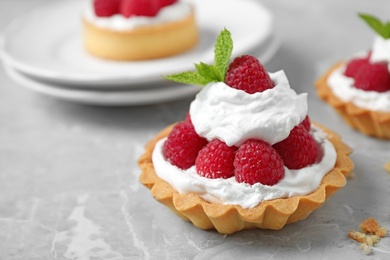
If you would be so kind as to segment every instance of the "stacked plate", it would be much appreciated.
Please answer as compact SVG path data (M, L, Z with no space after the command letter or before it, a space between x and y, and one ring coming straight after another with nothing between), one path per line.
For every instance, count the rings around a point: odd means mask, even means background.
M233 56L248 54L257 55L262 63L266 63L273 56L280 46L279 40L273 32L273 18L270 12L256 0L211 0L205 1L189 0L195 7L200 34L200 41L196 48L186 53L172 57L147 61L127 62L108 61L95 58L87 54L83 49L81 17L86 1L74 0L59 0L39 7L13 21L0 35L0 54L7 74L20 85L41 93L65 100L87 104L117 106L124 105L142 105L170 101L194 95L199 91L200 87L176 84L166 81L162 76L194 69L193 64L200 61L213 64L215 38L224 27L231 31L234 42Z

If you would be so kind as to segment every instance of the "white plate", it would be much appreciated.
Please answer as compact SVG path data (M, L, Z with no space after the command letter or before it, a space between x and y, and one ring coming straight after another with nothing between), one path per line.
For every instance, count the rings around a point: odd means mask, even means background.
M0 54L3 59L14 68L30 76L48 81L87 86L128 85L136 85L162 81L161 75L167 75L185 70L192 70L194 62L202 61L208 63L212 63L214 54L214 42L221 29L226 28L230 30L235 44L233 54L235 56L243 54L257 48L272 35L273 27L273 18L270 12L256 0L209 0L205 1L193 0L187 0L195 5L198 24L201 32L201 41L195 49L184 54L168 58L147 61L133 62L118 62L101 60L90 56L83 50L82 39L81 17L83 8L87 2L79 0L59 0L47 4L19 17L6 28L0 38Z
M36 79L19 71L11 66L13 65L4 62L4 68L9 77L21 85L27 88L46 95L65 100L79 103L93 105L116 106L128 106L153 104L176 100L187 97L194 96L200 89L200 87L179 84L177 85L172 85L158 83L158 84L148 86L147 88L133 88L125 90L115 89L90 89L71 88L61 83L55 83ZM270 41L265 45L266 49L262 49L262 53L258 57L261 62L267 61L276 53L280 46L280 39L277 37L272 37L272 41Z
M92 90L70 89L58 87L50 83L35 80L9 66L4 65L5 70L9 77L21 85L37 92L57 98L78 103L91 105L114 106L129 106L153 104L170 101L181 99L187 97L194 96L202 88L198 86L182 85L174 85L155 88L151 88L136 90L135 89L129 90L103 91L105 90Z

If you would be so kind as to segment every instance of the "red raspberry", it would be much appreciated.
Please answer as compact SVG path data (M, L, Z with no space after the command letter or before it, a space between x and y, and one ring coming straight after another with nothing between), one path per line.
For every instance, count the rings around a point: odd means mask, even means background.
M163 8L163 7L171 5L177 2L177 0L157 0L158 6L159 9Z
M354 77L355 81L354 85L356 88L368 91L384 92L390 90L390 74L388 70L388 63L381 62L379 63L375 63L364 66Z
M305 129L304 125L300 124L293 128L288 137L280 142L273 145L273 146L277 151L280 155L283 160L286 167L290 169L300 169L307 166L312 164L316 162L318 151L317 145L311 134Z
M235 146L230 147L223 142L217 139L215 139L202 148L199 153L195 163L197 172L202 176L213 179L218 178L229 178L234 176L234 168L233 163L235 153L237 149Z
M242 144L237 150L234 162L235 172L235 177L238 182L244 182L252 185L256 183L260 183L264 185L273 185L279 182L284 176L284 168L283 161L280 156L272 146L261 140L250 139Z
M233 88L239 89L251 94L258 92L261 92L267 89L273 88L274 84L266 70L256 57L248 55L244 55L234 59L232 63L230 64L225 77L225 83Z
M344 74L345 76L353 78L355 81L354 85L356 88L368 91L384 92L390 89L390 74L388 71L388 63L382 62L374 63L370 63L370 57L371 53L370 51L366 57L353 59L348 62Z
M163 153L164 157L174 165L182 169L187 169L194 165L197 156L199 151L207 144L207 140L201 137L196 133L194 127L190 123L181 122L176 124L170 133L163 147Z
M348 62L344 73L345 76L354 78L357 74L359 74L362 69L366 69L364 68L369 65L369 61L368 57L364 57L366 58L360 58L354 59Z
M157 14L159 10L157 2L157 0L122 0L120 7L120 12L123 16L127 17L134 16L148 16L152 17L156 15Z
M94 0L93 3L95 14L100 17L109 17L111 16L119 13L120 0Z
M310 131L311 127L311 122L309 116L307 115L303 121L301 123L305 128L307 131Z

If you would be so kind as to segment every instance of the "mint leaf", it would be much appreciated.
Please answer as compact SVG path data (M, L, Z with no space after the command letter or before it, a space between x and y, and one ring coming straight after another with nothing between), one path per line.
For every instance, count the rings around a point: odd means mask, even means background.
M387 22L385 25L385 27L388 33L389 33L389 37L386 39L390 38L390 22Z
M185 72L163 77L166 79L180 83L200 85L203 86L211 82L224 82L228 66L232 52L233 48L233 42L231 37L231 33L227 29L223 29L217 38L214 51L215 56L214 59L214 65L209 65L202 62L195 64L196 72Z
M209 65L202 62L198 63L200 64L195 64L196 69L197 71L202 77L210 82L216 81L215 82L221 81L220 78L220 76L218 72L215 68L214 66Z
M226 73L232 52L233 48L233 42L231 37L231 33L226 29L222 30L217 39L214 51L215 55L214 60L214 65L220 75L219 76L219 81L224 81Z
M389 23L384 23L374 16L368 14L358 13L359 17L363 19L375 32L385 39L389 39L390 37L390 27Z
M189 84L199 85L203 86L210 82L209 81L203 77L197 72L194 72L190 71L188 72L184 72L167 76L163 77L166 79L180 83Z

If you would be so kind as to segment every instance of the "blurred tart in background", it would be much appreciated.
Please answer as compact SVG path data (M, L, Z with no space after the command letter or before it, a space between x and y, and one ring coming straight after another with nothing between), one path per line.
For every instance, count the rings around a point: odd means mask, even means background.
M191 4L180 0L91 0L84 13L83 19L84 33L84 44L85 48L91 55L105 59L116 60L142 60L155 59L175 55L192 49L198 42L199 34L195 19L195 10Z
M338 112L348 125L367 135L385 139L390 139L390 23L384 23L371 15L363 14L358 15L369 24L378 34L375 39L372 48L368 51L356 54L351 58L349 58L334 65L316 82L317 94L321 98Z

